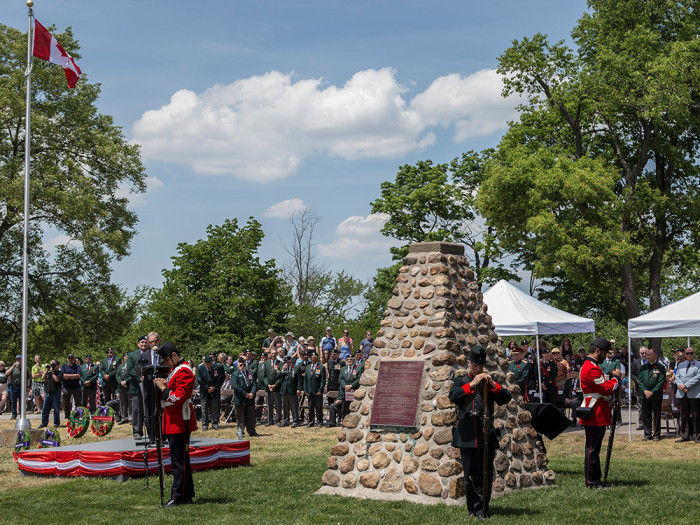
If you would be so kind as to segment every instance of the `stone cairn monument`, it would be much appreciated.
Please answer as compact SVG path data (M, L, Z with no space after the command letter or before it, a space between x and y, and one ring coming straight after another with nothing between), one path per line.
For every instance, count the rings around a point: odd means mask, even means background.
M338 443L332 448L318 493L388 500L407 500L422 503L466 504L465 488L459 450L451 446L452 430L457 422L457 412L448 397L455 375L466 374L467 356L472 345L481 344L487 348L486 370L513 393L514 399L506 405L495 408L494 426L502 431L494 466L493 497L522 488L534 488L554 484L555 473L548 469L544 446L531 424L531 414L524 407L520 391L509 372L504 350L500 344L462 245L436 242L412 244L403 264L360 383L338 435Z

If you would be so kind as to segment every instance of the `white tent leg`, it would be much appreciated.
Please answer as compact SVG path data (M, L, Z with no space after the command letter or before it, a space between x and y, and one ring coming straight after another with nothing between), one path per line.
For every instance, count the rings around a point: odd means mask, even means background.
M632 399L631 376L632 351L631 344L631 338L628 337L628 365L627 369L628 385L628 414L629 426L628 430L629 436L629 441L632 442Z

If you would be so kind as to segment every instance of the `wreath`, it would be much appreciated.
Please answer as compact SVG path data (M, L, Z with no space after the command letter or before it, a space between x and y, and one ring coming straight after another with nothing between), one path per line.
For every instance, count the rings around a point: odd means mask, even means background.
M99 406L93 413L91 418L90 425L93 434L99 437L102 437L106 435L112 430L115 419L115 412L111 407L105 406Z
M51 431L53 430L46 429L43 433L38 445L38 448L59 447L61 443L61 439L60 435L57 430Z
M68 435L74 438L78 438L83 436L87 430L90 416L86 407L77 407L71 411L70 415L66 423L66 427Z
M18 460L18 453L23 450L28 450L30 447L30 435L28 431L20 430L17 435L15 443L15 447L13 451L13 458L16 463Z

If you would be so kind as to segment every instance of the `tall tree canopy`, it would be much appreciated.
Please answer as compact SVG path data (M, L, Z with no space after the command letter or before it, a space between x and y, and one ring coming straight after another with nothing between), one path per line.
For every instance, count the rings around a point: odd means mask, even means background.
M179 243L177 256L173 257L173 268L162 271L165 279L163 287L152 292L147 311L147 319L142 325L149 326L180 347L187 355L192 356L206 350L239 351L247 347L258 349L269 327L285 326L291 300L289 291L284 285L274 260L260 262L258 250L264 236L260 223L251 217L245 225L239 226L237 219L227 220L220 226L210 225L207 229L207 237L193 244Z
M647 303L652 310L661 306L663 293L673 296L680 289L698 282L698 258L696 246L700 232L700 185L698 155L700 124L700 14L695 0L589 0L589 8L571 33L577 48L573 51L562 42L552 43L540 34L517 41L499 57L499 72L505 75L504 96L516 92L525 96L519 121L512 123L487 167L487 176L478 195L478 207L489 224L495 226L503 247L519 255L519 263L566 290L587 289L588 310L599 308L623 321L638 315Z
M145 189L145 175L137 146L128 144L110 116L99 114L95 104L100 92L99 85L89 83L84 75L74 89L68 89L63 71L60 67L35 59L32 74L31 193L29 244L29 279L31 332L29 341L35 350L108 341L118 336L130 324L134 311L119 288L110 283L110 263L127 255L137 220L136 214L127 208L127 199L116 195L119 187L142 193ZM0 340L10 349L19 344L21 313L22 249L24 204L25 117L27 34L0 24ZM78 44L69 28L60 34L51 29L68 53L80 59ZM95 316L102 315L104 309L113 310L112 323L99 328Z

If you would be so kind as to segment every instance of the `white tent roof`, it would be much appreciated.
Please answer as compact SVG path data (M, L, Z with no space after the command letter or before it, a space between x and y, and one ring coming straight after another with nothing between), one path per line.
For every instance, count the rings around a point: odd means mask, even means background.
M667 337L700 336L700 291L683 299L633 319L628 320L628 333L630 338L643 337Z
M595 324L593 320L568 313L541 302L503 280L484 293L484 301L488 307L488 312L492 317L496 332L500 336L548 334L563 334L595 332Z

